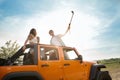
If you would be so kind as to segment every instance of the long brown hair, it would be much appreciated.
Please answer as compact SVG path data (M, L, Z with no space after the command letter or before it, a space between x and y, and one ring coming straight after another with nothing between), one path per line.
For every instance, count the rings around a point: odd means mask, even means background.
M29 34L31 34L35 36L37 35L36 29L34 28L31 29Z

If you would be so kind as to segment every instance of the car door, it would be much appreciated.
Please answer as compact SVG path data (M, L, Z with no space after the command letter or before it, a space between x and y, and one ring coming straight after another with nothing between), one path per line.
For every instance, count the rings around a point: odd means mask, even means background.
M64 68L63 66L64 72L64 74L65 80L84 80L85 75L84 72L84 66L80 61L79 59L78 61L78 55L76 51L74 49L70 48L64 48L63 51L64 57L63 64Z
M40 55L39 66L39 70L40 74L44 77L45 80L62 80L63 78L63 72L62 65L60 61L58 53L58 49L53 47L40 47Z

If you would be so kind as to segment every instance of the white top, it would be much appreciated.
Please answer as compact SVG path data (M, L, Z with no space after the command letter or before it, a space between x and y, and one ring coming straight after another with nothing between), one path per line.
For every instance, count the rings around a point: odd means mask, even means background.
M65 45L61 38L63 36L60 34L58 35L56 35L51 38L50 43L51 45L64 46L65 46Z
M30 45L31 44L39 42L38 41L37 37L32 38L34 39L29 40Z
M29 40L30 45L31 44L34 44L38 42L38 41L37 37L32 38L34 39ZM30 53L33 54L34 53L34 49L32 48L30 48Z

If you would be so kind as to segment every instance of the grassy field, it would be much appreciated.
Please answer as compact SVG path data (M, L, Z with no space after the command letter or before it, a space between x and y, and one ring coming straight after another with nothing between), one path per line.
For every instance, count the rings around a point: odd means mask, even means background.
M101 60L97 61L101 64L107 65L105 66L108 67L104 70L108 70L112 78L112 80L120 80L120 58L117 58L113 59Z

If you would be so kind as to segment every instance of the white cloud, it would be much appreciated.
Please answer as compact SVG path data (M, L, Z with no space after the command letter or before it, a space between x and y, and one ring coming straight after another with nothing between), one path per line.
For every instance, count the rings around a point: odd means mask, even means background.
M44 43L49 43L50 36L48 35L48 31L51 29L55 30L55 34L64 33L67 28L68 25L72 14L71 13L70 11L65 9L60 9L62 10L58 10L47 13L44 13L44 16L40 14L36 14L30 17L21 18L16 16L10 17L5 18L3 22L2 21L1 26L6 27L5 29L8 31L10 30L10 32L5 32L7 38L9 34L9 39L13 39L12 38L16 40L16 39L21 43L23 43L23 37L25 40L25 38L28 34L30 29L33 27L37 28L38 34L41 38L41 42ZM69 41L73 41L72 40L78 43L79 42L84 46L80 46L84 49L85 48L90 48L92 40L92 38L96 35L94 34L98 34L95 30L99 24L100 24L98 19L96 17L88 15L89 14L81 14L81 12L77 11L76 11L74 16L73 19L71 26L71 35L67 34L64 38L66 38L65 41L68 45L71 44L73 45L73 43L69 43L67 37L71 37Z

